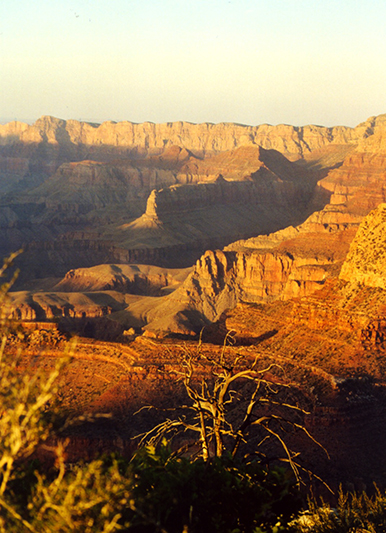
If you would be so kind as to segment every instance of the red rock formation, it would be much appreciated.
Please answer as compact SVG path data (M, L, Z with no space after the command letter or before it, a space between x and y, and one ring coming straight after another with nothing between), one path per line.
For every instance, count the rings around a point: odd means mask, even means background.
M241 293L267 298L306 294L323 281L326 272L336 268L337 261L318 257L306 251L307 260L297 258L298 250L319 237L311 233L328 233L355 227L369 208L383 200L383 162L385 115L371 118L356 128L334 128L277 126L199 125L180 123L162 125L121 123L87 124L44 117L31 126L12 124L0 128L1 150L5 158L25 155L29 162L29 176L35 163L59 168L42 185L24 196L15 196L0 220L4 230L0 236L0 249L5 253L12 247L30 243L23 266L28 276L45 276L50 268L54 274L62 275L71 268L109 262L146 262L172 266L185 266L207 248L219 248L232 241L301 222L308 211L314 180L330 165L336 166L349 151L343 164L318 183L324 202L330 194L332 201L326 208L308 219L306 224L292 230L293 237L269 236L255 242L237 243L230 251L260 250L290 239L293 244L280 247L262 261L279 265L278 257L283 256L282 263L291 262L290 273L255 288L245 288ZM291 163L273 147L294 158L304 157L301 163ZM153 187L145 216L132 220L143 212L147 195ZM228 181L223 179L208 183L221 169ZM286 267L267 266L266 272L287 271ZM23 173L26 167L15 159L15 166ZM193 153L212 155L202 161ZM178 184L203 181L208 182L195 186ZM340 238L345 247L348 242L347 233ZM300 239L300 233L312 235Z
M378 287L382 289L386 289L386 248L385 244L386 228L386 204L381 204L363 220L350 247L350 250L343 266L339 278L353 283L362 284L368 287Z
M217 320L226 309L233 308L239 301L260 303L306 296L321 288L327 279L338 274L357 229L356 224L338 230L316 222L311 218L310 227L307 232L308 222L299 228L280 231L278 237L274 234L232 244L223 250L208 251L197 261L194 271L178 289L148 315L147 330L159 332L164 331L179 333L197 332L204 324ZM186 326L186 312L192 316L191 326ZM182 321L177 318L182 313L185 317Z
M342 165L337 169L330 171L326 178L319 182L319 186L331 193L330 203L335 205L344 204L350 212L363 216L380 203L386 200L385 188L386 178L386 136L385 132L386 114L370 119L362 125L364 132L363 137L355 149L345 159Z

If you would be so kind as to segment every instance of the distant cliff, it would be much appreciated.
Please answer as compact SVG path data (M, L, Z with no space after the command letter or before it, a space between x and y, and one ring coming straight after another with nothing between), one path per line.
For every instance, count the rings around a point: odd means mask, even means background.
M42 143L59 148L72 155L83 159L90 158L92 154L115 154L120 151L142 156L162 153L170 145L182 146L198 155L214 154L248 145L257 145L267 149L276 149L288 157L296 159L330 144L339 144L356 143L361 139L369 135L377 129L379 120L373 117L354 128L339 126L330 128L311 125L300 127L288 125L270 125L248 126L230 123L213 124L209 123L195 124L184 122L175 122L160 124L147 122L138 124L126 121L117 123L108 121L101 124L95 124L73 120L64 120L44 115L32 125L16 122L0 126L0 143L4 146L11 146L18 143L38 145Z
M308 220L308 231L326 231L345 230L356 225L374 207L385 200L386 115L370 118L355 128L310 126L298 127L283 125L246 126L235 124L193 124L180 122L163 124L134 124L129 122L94 124L43 117L31 125L14 122L0 127L0 252L3 256L22 245L27 250L24 260L20 259L24 276L45 277L49 271L62 276L70 269L95 265L101 262L151 262L164 266L189 266L207 249L220 248L234 241L271 233L287 226L300 224L314 211L327 207ZM251 241L245 247L251 249L255 246Z
M327 192L330 198L331 205L345 206L347 210L354 214L363 216L367 214L379 204L386 201L385 185L386 181L386 115L381 115L375 119L367 121L369 125L354 150L350 151L344 159L343 164L331 169L327 175L318 184L318 190Z
M36 188L9 196L9 205L0 212L0 224L4 230L0 235L0 247L6 251L17 243L24 246L27 252L25 259L20 259L24 276L47 276L47 269L62 277L68 269L95 265L101 262L154 262L160 266L178 267L192 265L206 249L221 247L233 241L262 233L269 233L285 226L298 223L305 218L318 175L287 159L275 150L266 150L258 146L243 147L202 160L198 159L185 149L173 145L160 155L137 161L96 162L89 161L62 163L55 173Z

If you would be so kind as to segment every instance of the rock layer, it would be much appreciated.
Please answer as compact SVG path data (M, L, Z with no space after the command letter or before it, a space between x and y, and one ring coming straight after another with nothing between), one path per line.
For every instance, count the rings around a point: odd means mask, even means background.
M297 232L295 237L290 229L291 238L284 238L285 230L281 232L283 238L271 246L267 246L268 240L261 238L265 246L250 248L239 244L230 246L224 251L207 251L197 262L193 271L175 292L153 307L147 314L148 325L144 329L158 333L197 333L203 325L218 320L224 311L235 307L239 301L259 303L296 298L306 296L321 288L327 279L338 274L356 231L356 226L342 231L329 231L324 228L324 232Z
M226 274L233 288L229 291L225 284L218 301L251 297L266 300L307 294L339 268L342 257L331 259L313 244L320 238L327 246L327 235L331 233L335 248L346 250L352 233L368 210L384 200L384 146L386 115L369 119L355 128L334 128L278 126L196 125L180 123L162 125L119 123L89 124L44 117L31 126L12 123L0 128L1 143L0 150L6 174L15 171L17 189L38 174L39 165L45 168L40 177L45 182L24 192L6 195L0 214L0 247L3 254L24 244L27 251L21 265L25 276L63 275L70 269L110 262L151 263L166 266L186 266L193 263L205 249L220 248L229 243L264 233L250 241L238 242L223 252L238 256L237 261L228 258ZM253 260L257 263L251 270L262 279L255 285L248 286L249 270L246 275L239 264ZM308 218L305 224L297 225L314 209L329 202L327 207ZM277 235L271 232L289 225L295 227ZM208 290L208 309L216 307ZM316 182L330 167L334 167L313 189ZM194 290L189 289L189 298L195 301ZM283 154L299 161L290 163ZM237 297L226 295L227 291L236 293ZM220 308L207 316L217 316ZM187 304L190 311L196 308Z
M157 124L147 122L140 124L127 122L95 124L70 120L66 121L48 116L43 116L32 125L15 122L0 126L1 145L9 146L18 142L32 144L46 143L79 155L83 159L90 158L91 154L113 155L124 150L128 153L144 155L158 154L171 145L181 145L197 154L216 153L234 149L240 146L257 145L267 149L275 149L293 158L299 158L305 154L333 143L342 144L349 142L356 142L369 134L370 129L376 129L378 125L374 117L356 128L338 127L329 128L313 125L301 127L286 125L273 126L266 124L258 126L247 126L229 123L211 124L207 123L199 124L180 122Z
M65 271L75 267L85 267L107 262L147 262L164 266L182 267L193 263L207 249L221 247L235 240L273 231L304 219L317 175L293 163L276 151L256 147L242 148L210 158L205 164L192 156L187 150L174 146L165 151L162 156L154 156L145 161L106 163L91 161L63 163L54 175L33 190L17 196L8 209L8 219L3 221L7 231L0 234L0 247L5 255L16 242L24 246L28 254L22 265L28 276L45 276L48 263L39 260L45 255L55 275L64 275ZM12 211L15 215L13 239L7 226ZM166 186L152 191L145 206L146 196L155 184ZM214 181L210 181L219 169L223 170L227 179L218 175ZM83 250L93 251L93 257L83 258ZM33 266L40 261L39 274Z
M349 252L340 274L340 279L364 285L368 287L378 287L386 290L386 204L381 204L365 218L359 227L355 237L351 244Z

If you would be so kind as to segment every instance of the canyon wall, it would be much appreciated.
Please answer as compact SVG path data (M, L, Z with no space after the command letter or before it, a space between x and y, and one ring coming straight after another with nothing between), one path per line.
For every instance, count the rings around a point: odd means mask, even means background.
M384 115L379 117L372 117L355 128L349 128L341 126L329 128L314 125L299 127L288 125L271 125L247 126L229 123L213 124L194 124L183 122L159 124L148 123L138 124L127 122L95 124L71 120L67 121L44 115L32 125L16 122L0 125L0 192L6 192L10 190L20 190L39 184L56 171L62 163L89 160L114 162L118 159L135 160L161 154L175 146L182 147L184 151L180 157L213 155L243 147L261 147L268 150L274 149L293 160L310 156L312 152L324 150L331 146L356 145L371 135L374 139L374 150L384 126ZM192 169L187 168L189 174Z
M253 241L255 248L249 248L243 243L235 243L223 251L208 251L200 259L183 285L170 296L169 300L149 314L148 331L177 330L183 333L184 323L179 324L178 319L170 320L171 310L175 307L174 316L189 314L196 317L196 323L192 322L193 329L218 320L224 311L234 308L239 302L259 303L280 300L299 299L299 308L293 316L294 323L302 316L306 316L308 321L312 320L312 312L300 312L302 298L307 297L322 288L327 279L339 278L350 283L347 294L357 291L357 285L385 290L386 210L386 204L381 204L361 222L358 230L356 224L340 229L320 225L319 232L315 232L315 221L307 230L307 221L300 232L292 229L282 231L279 239L259 237ZM356 318L358 331L362 332L368 328L378 330L385 328L378 309L373 326L369 326L370 315L366 317L361 310ZM331 313L324 319L330 323L351 323L342 309L332 308ZM267 247L258 249L257 242Z
M300 299L308 296L321 289L328 279L335 279L340 275L342 280L364 284L370 287L384 287L385 242L385 203L367 216L358 228L360 218L345 212L331 213L327 211L313 214L304 224L295 228L291 227L274 234L236 242L220 251L207 251L197 262L194 270L179 289L147 314L148 324L145 329L155 333L168 332L193 334L204 325L216 321L228 309L234 308L239 302L268 303L278 300ZM330 315L327 320L332 320Z
M365 218L361 224L351 244L349 252L340 274L340 279L374 288L386 289L386 204L381 204Z
M255 147L244 147L212 157L207 161L200 161L186 150L173 146L165 151L162 156L153 156L141 162L128 161L111 163L90 161L64 163L38 187L11 197L0 221L4 229L0 237L0 248L4 256L11 251L10 246L23 246L26 252L25 259L20 259L23 275L45 277L49 267L55 275L63 276L70 268L85 267L108 262L145 262L171 267L181 267L193 264L206 249L221 247L235 240L273 231L288 225L301 222L305 217L317 177L315 173L289 161L279 152Z
M287 125L270 125L248 126L230 123L210 124L211 123L196 124L181 122L158 124L148 122L137 124L128 121L116 123L108 121L101 124L95 124L73 120L63 120L48 116L43 116L32 125L15 122L0 126L0 141L3 146L9 146L16 143L35 144L44 143L65 148L68 153L86 159L101 153L111 155L123 150L134 155L160 154L169 145L179 145L197 154L216 153L234 149L240 146L257 145L267 149L275 149L290 157L296 158L332 143L338 144L355 143L377 126L375 117L354 128L340 126L331 128L311 125L302 127Z
M0 172L3 185L0 212L0 250L3 255L23 246L26 251L20 265L26 277L62 276L70 269L110 262L136 262L178 267L192 265L205 250L219 248L244 238L225 252L246 253L280 244L283 239L273 232L291 225L298 245L274 251L287 261L291 255L295 274L292 281L277 281L279 294L301 294L305 286L305 265L297 265L299 249L306 246L306 233L324 233L352 230L369 211L385 199L385 150L386 114L369 119L355 128L306 126L302 128L290 126L256 126L175 123L159 124L105 123L101 125L43 117L33 125L11 123L0 127ZM320 256L307 251L310 264L320 268ZM305 227L301 224L313 210L322 208L327 203L326 207L309 218ZM327 261L329 274L337 266ZM266 298L273 294L267 283L266 292ZM347 245L346 235L340 239ZM258 240L246 242L251 236ZM283 154L296 161L289 161Z
M277 300L284 300L306 296L321 288L327 279L338 274L356 231L356 226L339 231L310 232L299 235L295 238L285 239L272 247L252 248L231 245L223 250L207 251L197 262L193 271L179 288L147 313L147 325L144 330L158 334L170 333L195 334L204 326L219 319L223 312L236 306L238 302L268 303ZM293 236L293 232L289 229L289 235Z
M369 374L383 379L385 370L386 328L385 252L386 246L386 204L381 204L363 220L350 246L350 250L344 262L339 276L329 277L319 290L300 298L283 301L277 301L266 306L257 306L239 303L235 308L224 313L225 329L233 329L239 342L261 342L264 349L276 354L276 358L282 357L318 367L322 366L331 373L357 372L361 375Z
M331 205L345 205L350 212L363 216L367 214L379 204L386 201L385 185L386 179L386 115L380 115L376 120L371 122L372 126L368 127L363 137L358 143L354 150L349 153L344 160L342 165L335 169L330 170L327 176L318 183L318 188L328 192Z

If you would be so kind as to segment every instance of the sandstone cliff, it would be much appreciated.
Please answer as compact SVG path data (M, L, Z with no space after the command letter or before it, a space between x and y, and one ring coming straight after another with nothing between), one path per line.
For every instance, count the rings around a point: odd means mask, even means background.
M318 183L319 189L327 191L330 196L330 203L336 205L345 205L350 212L360 215L365 215L386 199L384 189L386 178L385 166L386 160L386 115L371 118L365 123L359 126L363 129L363 137L354 150L348 154L339 168L331 170L326 177Z
M284 357L318 367L322 366L333 374L356 372L383 378L385 369L386 331L386 297L385 274L386 225L386 204L382 204L363 220L350 246L350 250L343 264L339 277L333 277L327 280L321 289L303 297L261 306L240 304L232 311L227 311L223 316L226 328L235 330L237 338L242 342L261 342L261 346L280 357Z
M370 287L378 287L382 289L386 289L386 204L381 204L365 218L359 227L355 237L351 244L349 252L340 274L340 279Z
M338 276L362 217L349 211L346 206L331 204L322 211L314 213L300 226L287 228L278 232L232 243L221 251L207 251L197 263L194 271L174 294L147 313L148 324L145 329L159 333L163 331L192 333L204 325L217 320L225 310L233 308L240 302L262 303L308 296L320 289L328 279ZM381 205L376 215L369 214L354 241L349 261L345 263L342 272L343 279L357 276L361 279L371 279L381 287L383 255L379 246L373 255L380 258L378 264L370 258L369 250L386 230L382 225L384 209ZM367 259L363 260L356 247L357 238L361 241L360 250L363 250L362 233L370 240L366 249ZM353 265L356 261L367 274L353 273ZM370 274L375 267L378 274Z
M161 124L146 123L136 124L129 122L94 124L71 120L67 121L48 116L44 116L31 125L15 122L0 126L0 192L19 191L32 188L54 174L62 163L89 160L104 162L113 162L117 160L136 160L148 157L158 166L162 162L157 157L161 156L163 164L167 165L170 155L160 155L170 150L175 161L176 155L173 151L174 146L182 146L182 151L177 158L180 163L191 157L213 155L243 147L261 147L268 150L274 149L293 160L311 157L313 152L318 153L316 158L324 157L324 152L332 148L334 153L338 153L342 146L355 146L363 140L371 135L375 138L382 134L384 125L381 117L373 117L356 128L335 127L331 128L316 126L295 127L288 125L277 125L246 126L235 124L193 124L181 122ZM185 179L194 174L194 166L188 164L186 168ZM153 173L152 178L155 184L159 180L158 186L165 186L164 177L156 178Z
M180 122L157 124L146 122L142 124L127 122L105 122L101 125L71 120L66 121L48 116L43 116L32 125L14 122L0 126L0 139L2 145L11 145L17 142L32 144L44 143L64 147L69 151L78 152L84 160L92 154L104 153L104 155L115 154L122 150L135 155L158 154L171 145L179 145L197 154L217 153L248 145L258 145L268 149L275 149L290 157L298 158L312 151L333 143L339 144L354 143L368 134L368 128L362 124L356 128L338 127L329 128L313 125L301 127L286 125L271 126L266 124L258 126L247 126L229 123L211 124L207 123L199 124Z
M296 192L299 204L311 196L316 179L315 174L290 162L276 150L265 150L259 147L239 148L205 160L199 160L178 146L173 146L160 156L140 161L121 161L105 163L87 160L79 162L63 163L53 175L23 197L18 194L18 201L41 203L49 210L54 211L81 213L111 205L125 205L128 214L134 213L143 207L144 198L153 190L162 190L163 196L168 187L187 183L214 182L219 175L223 175L223 186L220 190L221 201L225 200L223 191L229 190L226 200L230 204L235 193L237 203L237 186L224 186L230 181L253 181L256 195L265 194L262 203L272 200L267 195L267 189L274 183L283 198ZM208 190L198 189L196 203L205 205L208 194L210 204L218 191L208 186ZM190 189L190 198L194 198L195 190ZM274 196L276 191L271 191L270 196ZM287 202L292 202L294 198L288 198ZM176 198L177 203L184 200Z
M269 302L309 296L324 285L327 280L338 275L358 226L359 218L332 206L328 209L314 214L299 227L291 227L273 234L236 242L222 250L208 251L199 259L193 271L182 285L169 296L162 298L131 302L121 318L126 327L135 326L145 326L146 331L158 334L172 333L195 334L203 325L218 320L224 311L234 307L240 302ZM362 224L342 271L342 279L382 279L383 256L379 247L375 249L374 245L386 234L383 222L385 207L381 205L378 210L368 216ZM160 288L168 279L156 273L153 281L148 271L146 282L141 274L135 275L132 267L117 267L120 272L118 277L112 272L107 276L99 276L98 269L71 271L55 290L62 288L84 290L92 287L100 289L116 289L119 284L125 289L143 281L148 288L154 284ZM358 266L367 272L365 277L361 272L353 274L353 264L358 271ZM371 259L370 251L374 248L373 257L379 257L379 265ZM327 320L337 320L335 311L334 319L328 314ZM130 316L135 317L134 322L130 324ZM378 274L370 273L374 267ZM368 247L363 246L368 239ZM358 257L358 248L362 254Z
M153 304L153 308L146 313L146 330L155 332L184 333L191 334L199 331L202 326L219 319L223 312L236 306L238 302L251 302L260 303L306 296L321 288L327 279L338 274L356 231L356 225L343 230L318 232L312 231L302 233L295 230L289 231L291 238L284 238L286 231L281 232L283 238L274 243L273 235L268 246L263 246L252 248L238 244L230 246L224 251L207 251L197 262L193 271L179 289L160 302ZM268 244L262 236L262 244Z
M281 178L287 181L299 181L309 176L304 168L293 164L277 150L273 149L265 149L260 146L255 146L243 146L203 159L196 159L190 158L182 167L179 172L179 182L193 183L200 181L212 181L220 174L228 181L236 180L238 181L242 180L275 179Z
M94 124L70 120L66 121L48 116L40 118L32 125L15 122L0 126L0 184L4 190L29 188L53 174L62 163L89 160L109 162L119 159L136 159L163 153L179 145L183 150L177 159L181 162L194 154L198 156L213 155L243 147L261 147L267 150L275 149L292 160L302 158L309 160L318 159L328 166L334 161L340 161L339 153L348 146L352 147L365 145L375 153L384 145L385 115L369 119L355 128L338 127L330 128L315 126L296 127L288 125L277 125L244 126L236 124L193 124L180 122L161 124L146 123L136 124L129 122ZM188 163L186 176L194 174L194 169ZM162 156L164 163L168 161L168 156Z
M278 152L257 147L241 148L201 161L186 150L173 145L161 155L144 160L103 163L94 161L63 163L53 175L33 190L17 195L10 204L17 219L12 222L15 235L11 240L9 229L0 236L0 248L8 253L6 246L18 242L25 247L29 258L21 259L23 270L27 269L29 276L36 275L31 267L45 255L55 275L60 276L71 268L86 267L107 262L153 262L161 266L178 267L191 265L206 249L222 247L232 241L261 233L268 233L304 219L317 177L315 173L290 162ZM45 264L40 267L39 277L47 276ZM225 177L218 174L219 169L224 172ZM94 255L85 257L87 250ZM153 186L162 186L150 192ZM145 212L145 202L148 194L147 206Z
M382 316L386 292L372 293L370 289L386 289L385 277L386 223L386 204L382 204L365 218L357 231L357 222L340 227L328 227L319 223L319 232L316 232L315 216L298 228L290 228L270 236L257 238L233 244L223 251L210 251L205 253L197 263L194 270L179 289L148 313L148 330L156 332L166 331L191 333L201 326L218 320L224 311L234 308L239 302L258 303L307 297L320 290L328 279L339 278L350 283L339 290L341 294L339 308L329 306L315 318L317 327L323 327L324 320L328 323L343 324L343 329L348 330L355 326L359 337L384 336L379 332L386 328L386 321ZM311 321L315 315L309 310L307 298L291 305L296 308L291 321L296 323L298 319ZM362 310L369 305L368 298L372 303L368 314ZM365 297L360 289L362 285L368 291ZM322 296L315 296L316 301L322 301ZM187 325L191 316L190 329ZM357 302L353 308L352 301Z

